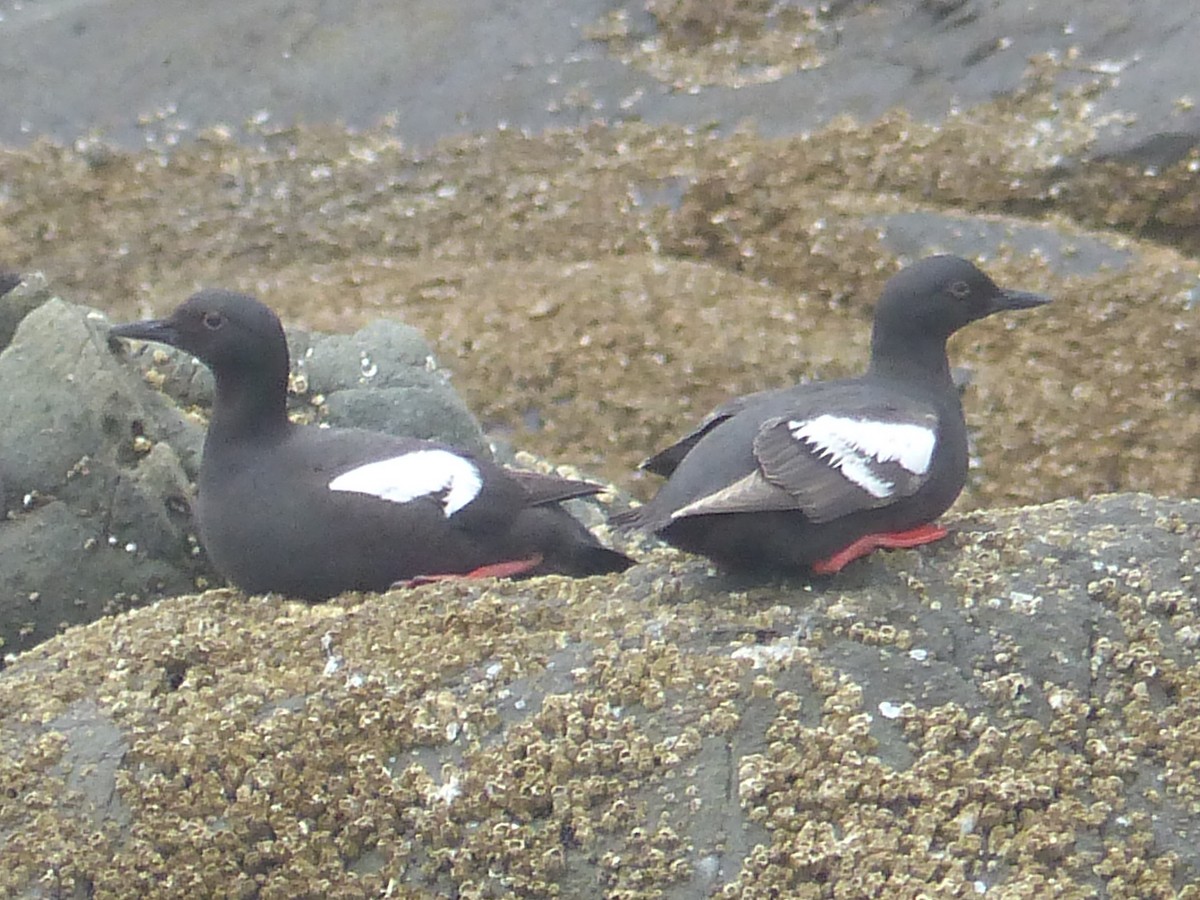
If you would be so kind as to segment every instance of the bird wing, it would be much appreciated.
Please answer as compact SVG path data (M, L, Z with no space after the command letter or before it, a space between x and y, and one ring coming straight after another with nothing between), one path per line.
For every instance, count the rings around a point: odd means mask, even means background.
M639 468L664 477L669 477L681 461L701 439L719 425L745 409L779 392L778 390L767 390L733 398L711 410L693 430L669 446L649 457L640 464Z
M607 489L604 485L582 480L569 479L533 471L504 468L504 473L520 484L529 496L529 505L538 506L575 498L594 495Z
M596 494L606 489L603 485L525 470L507 468L479 458L467 451L438 443L355 430L356 442L344 440L345 430L316 430L313 440L323 443L322 467L327 474L329 491L365 494L399 504L411 503L432 506L440 511L449 524L465 530L491 532L508 528L514 516L527 507L548 505L568 499Z
M327 490L372 496L393 503L433 502L440 508L447 519L473 502L484 488L484 479L478 463L464 456L434 445L410 449L348 467L327 482Z
M813 522L827 522L858 511L886 506L915 493L927 482L937 439L938 417L932 407L898 409L895 404L881 403L856 408L769 420L759 431L754 442L754 452L763 478L795 499L798 508Z
M913 494L927 482L937 438L939 419L933 406L864 397L857 390L838 392L837 403L797 409L763 420L753 440L753 454L758 467L736 481L671 513L672 519L705 514L798 510L814 523L827 522L858 511L883 507Z

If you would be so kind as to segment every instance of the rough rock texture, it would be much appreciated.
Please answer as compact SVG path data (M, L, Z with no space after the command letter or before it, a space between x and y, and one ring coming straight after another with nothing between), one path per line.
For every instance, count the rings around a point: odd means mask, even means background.
M374 896L753 897L1195 897L1200 879L1200 598L1200 503L1114 495L961 517L943 546L877 555L834 579L735 583L672 551L660 550L623 578L445 585L308 606L220 591L173 599L71 630L19 658L0 677L0 886L11 896L144 896L369 897Z
M323 335L300 329L286 330L292 363L289 387L289 409L293 420L359 428L449 442L487 455L488 445L479 425L451 385L448 373L440 368L421 332L398 321L382 319L371 322L352 335ZM183 407L211 408L214 382L208 368L187 354L162 344L139 344L130 357L148 381ZM189 450L188 459L200 460Z
M0 489L7 499L0 522L0 648L5 654L28 648L66 626L220 580L202 557L190 511L191 486L200 463L203 424L183 411L211 405L211 375L186 355L148 344L132 352L136 366L123 361L124 348L109 348L102 314L52 298L42 279L34 277L1 300L9 310L28 309L11 342L0 354L0 396L5 397L5 423L0 432ZM398 323L380 321L352 336L293 335L295 417L446 440L487 453L479 427L436 365L426 343L416 331Z
M626 120L712 125L728 129L749 118L767 135L791 135L820 128L842 114L870 120L899 105L927 121L941 121L953 109L974 106L1017 88L1030 58L1058 61L1055 88L1066 92L1083 82L1100 81L1093 112L1101 130L1096 154L1160 166L1183 157L1200 137L1192 50L1200 41L1200 18L1193 4L1174 0L1090 0L1033 5L1015 0L932 0L905 2L768 3L761 0L458 0L449 6L440 0L361 0L331 4L310 0L248 0L234 5L198 8L181 0L10 4L0 28L0 56L5 62L0 140L15 142L46 133L67 141L96 130L127 144L171 142L213 124L344 122L359 129L386 117L397 136L425 147L450 134L489 131L501 123L530 131Z
M4 296L21 283L21 276L15 273L0 272L0 351L10 341L12 332L15 328L15 322L9 328L10 309L7 301L3 300ZM3 469L0 465L0 519L4 516L7 510L7 496L4 481ZM15 315L10 316L15 319Z
M338 427L357 427L442 441L487 455L487 443L476 420L449 384L447 372L440 370L428 343L418 330L393 320L374 320L352 335L329 335L316 342L304 341L306 348L302 353L297 346L296 335L292 334L293 353L298 357L296 369L306 377L309 392L324 396L322 420Z
M0 645L6 653L29 647L70 623L84 622L157 596L192 590L198 566L193 559L187 476L178 457L168 444L134 444L154 408L176 432L184 427L177 412L172 419L114 359L106 347L104 318L98 313L51 298L26 315L0 358L0 395L5 398L5 418L0 433L0 462L9 510L0 524Z

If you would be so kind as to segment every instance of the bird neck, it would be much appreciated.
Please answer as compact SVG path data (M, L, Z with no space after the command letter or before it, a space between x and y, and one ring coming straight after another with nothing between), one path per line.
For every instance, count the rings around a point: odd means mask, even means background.
M206 453L209 446L218 447L232 440L260 439L266 441L275 440L287 433L291 426L286 409L287 377L286 369L282 374L261 372L214 373L216 388L212 414L206 441Z
M907 333L899 337L882 335L878 328L873 335L869 371L872 375L935 387L953 387L946 347L946 337L938 335Z

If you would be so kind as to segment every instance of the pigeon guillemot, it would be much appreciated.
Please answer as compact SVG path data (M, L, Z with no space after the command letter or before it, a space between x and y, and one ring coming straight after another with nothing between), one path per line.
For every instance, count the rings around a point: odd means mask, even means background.
M276 592L301 599L320 600L348 590L384 590L398 581L422 581L445 577L558 573L578 576L623 571L633 561L603 545L558 502L601 492L601 485L507 469L447 445L362 430L300 426L289 421L285 407L290 357L279 317L254 298L223 290L204 290L192 296L168 318L114 326L111 336L167 343L195 356L214 372L216 393L198 480L197 515L202 542L216 570L249 593Z
M946 340L961 327L999 311L1035 307L1050 301L1039 294L1001 289L972 263L953 256L933 256L900 271L887 282L875 312L869 369L860 377L760 392L735 399L714 410L688 435L643 463L643 468L669 478L651 502L612 518L616 524L655 533L682 549L705 555L724 568L806 570L827 575L877 548L911 547L945 537L945 529L931 523L951 505L964 487L968 465L967 431L957 388L953 382L946 353Z

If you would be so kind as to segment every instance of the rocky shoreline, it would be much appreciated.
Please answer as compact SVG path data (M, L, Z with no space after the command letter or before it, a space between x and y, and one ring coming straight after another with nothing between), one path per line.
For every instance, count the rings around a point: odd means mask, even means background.
M1200 877L1200 791L1191 762L1200 754L1197 697L1199 503L1112 496L952 518L953 541L934 549L881 554L832 581L732 582L676 552L643 548L644 563L622 577L441 585L312 606L222 591L179 597L73 629L22 655L0 678L2 888L15 896L430 896L820 896L831 882L850 895L1191 896Z
M1200 538L1200 193L1193 55L1200 19L1183 4L1091 2L1035 11L1014 3L829 4L559 3L510 9L464 0L448 18L417 2L403 21L367 0L351 7L241 5L185 29L138 5L24 4L0 17L6 113L0 132L0 268L24 280L0 296L0 650L0 891L18 896L835 896L1197 896ZM104 324L169 309L200 285L248 290L281 311L294 346L293 413L311 419L415 430L611 480L622 503L649 490L635 462L727 396L858 370L878 289L901 262L935 251L974 257L997 281L1055 297L1035 320L985 324L950 347L966 374L974 468L943 545L875 556L831 580L734 581L648 541L627 548L644 562L621 577L437 586L308 606L216 589L192 534L188 503L208 394L197 366L159 350L114 354ZM40 76L47 59L74 61L54 80ZM604 510L585 503L577 511L600 529Z

